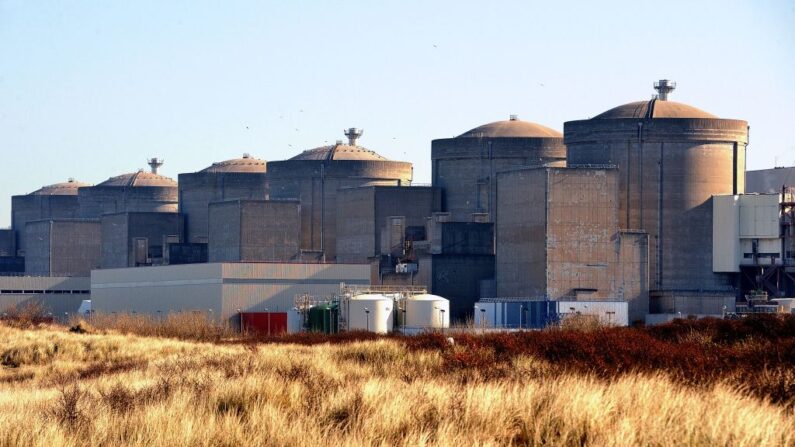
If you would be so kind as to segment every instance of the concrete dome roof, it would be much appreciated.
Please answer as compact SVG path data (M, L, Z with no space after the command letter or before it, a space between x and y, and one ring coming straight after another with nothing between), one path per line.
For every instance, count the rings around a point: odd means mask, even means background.
M616 107L594 117L593 119L600 119L667 118L700 118L717 119L718 117L695 107L682 103L671 101L666 101L655 99L648 101L641 101L633 102Z
M325 146L307 150L289 159L290 160L347 160L370 161L388 161L386 158L371 150L358 146L352 146L339 143L331 146Z
M30 195L78 195L78 188L83 187L91 186L90 184L79 182L71 178L66 182L53 184L45 186L29 194Z
M564 137L562 133L549 127L534 123L520 120L513 115L509 120L493 122L472 129L458 136L457 138L560 138Z
M177 182L170 178L142 170L134 173L123 174L109 179L97 185L101 187L177 187Z
M249 154L244 154L242 158L232 159L215 163L199 172L225 172L248 173L266 173L266 161L258 158L252 158Z

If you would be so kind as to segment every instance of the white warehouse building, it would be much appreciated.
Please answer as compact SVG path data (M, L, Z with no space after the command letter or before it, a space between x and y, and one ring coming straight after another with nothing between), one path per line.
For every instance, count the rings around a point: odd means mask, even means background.
M210 263L148 267L94 270L91 275L91 297L93 310L98 313L131 312L154 315L165 315L171 312L198 311L206 312L218 321L230 321L241 312L284 312L293 309L296 297L306 294L317 297L330 297L339 293L341 283L353 285L369 285L371 267L367 264L244 263Z

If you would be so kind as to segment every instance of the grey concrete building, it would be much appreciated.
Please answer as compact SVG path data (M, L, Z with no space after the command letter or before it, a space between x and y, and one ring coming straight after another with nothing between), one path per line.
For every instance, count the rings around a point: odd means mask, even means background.
M746 182L745 193L782 193L782 186L795 186L795 166L791 167L777 167L770 169L747 171L745 176Z
M451 213L451 221L470 221L473 213L485 213L487 221L493 221L492 213L496 199L496 174L500 171L516 167L556 162L564 165L566 157L566 149L563 143L563 135L556 130L537 124L520 120L514 115L508 120L486 124L470 130L454 138L440 139L432 141L432 184L443 189L443 210Z
M26 226L26 236L28 243L28 247L25 259L25 272L29 275L56 276L89 276L91 270L99 268L101 257L101 222L97 219L53 219L29 222Z
M244 154L242 158L228 160L216 163L198 172L182 174L178 175L179 201L179 212L185 215L186 227L186 243L208 243L208 217L209 203L214 202L239 199L247 199L264 200L268 198L266 175L266 161Z
M12 229L0 229L0 257L15 257L17 252L16 249L16 232Z
M402 243L406 236L406 231L420 231L415 240L424 240L426 219L441 208L441 192L439 188L424 186L365 186L341 189L338 194L336 253L338 262L349 263L365 263L382 254L389 254L393 248L402 248ZM396 243L387 243L387 250L382 250L382 234L391 223L391 217L400 218L402 233Z
M745 192L745 158L749 127L745 121L722 119L692 106L666 100L673 83L664 79L655 85L662 92L659 99L629 103L607 111L588 120L565 122L564 129L568 165L616 165L619 171L619 227L643 230L649 234L649 257L651 300L665 300L673 296L697 299L701 296L722 294L729 299L734 298L733 275L712 272L712 196Z
M182 215L175 213L137 212L124 212L126 213L104 214L101 219L101 268L117 268L164 264L167 256L166 251L168 243L179 243L182 239L184 224Z
M27 222L48 219L67 219L79 217L78 206L78 188L91 185L70 179L66 182L45 186L37 190L25 195L12 196L11 204L12 212L12 228L16 234L16 248L19 255L24 256L26 250L25 229Z
M39 310L45 317L49 314L58 321L67 318L66 313L71 314L75 313L83 300L90 299L90 280L89 276L81 277L44 277L22 276L12 277L0 276L0 311L9 313L31 309Z
M267 263L210 263L186 265L102 270L93 271L91 277L91 291L92 305L97 313L130 312L160 316L173 312L199 311L215 319L236 325L239 320L239 312L261 312L266 309L272 312L284 312L293 309L296 297L306 294L317 297L331 297L339 293L341 283L365 286L369 284L369 265L347 264Z
M159 161L152 161L152 172L141 171L116 176L92 187L81 187L78 192L79 214L81 218L98 218L105 214L111 214L125 212L178 212L178 192L177 183L169 178L156 173Z
M298 201L242 200L211 203L209 207L209 239L208 252L209 262L294 262L300 260L301 207Z
M648 311L647 235L643 231L619 232L618 193L619 171L614 168L566 168L538 167L504 172L499 175L496 234L496 293L501 297L560 300L628 300L631 321L642 320Z
M318 259L333 262L336 258L336 247L338 200L338 191L343 188L371 185L410 185L412 178L412 164L405 162L390 161L375 152L357 145L357 138L362 134L360 129L350 129L345 133L350 137L347 145L340 141L333 145L308 150L288 160L267 163L270 199L299 199L302 208L301 223L301 248L307 257L313 253Z

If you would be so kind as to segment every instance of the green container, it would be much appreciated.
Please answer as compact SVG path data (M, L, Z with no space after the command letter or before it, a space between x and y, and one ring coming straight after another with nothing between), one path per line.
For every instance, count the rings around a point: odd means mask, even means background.
M313 332L320 332L328 334L338 333L338 306L335 304L323 304L311 307L309 310L308 320L309 324L309 330Z

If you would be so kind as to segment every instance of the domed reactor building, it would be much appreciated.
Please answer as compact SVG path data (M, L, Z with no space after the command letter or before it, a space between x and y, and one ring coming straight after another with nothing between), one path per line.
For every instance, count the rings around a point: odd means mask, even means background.
M152 159L149 162L151 169L150 173L143 170L113 177L95 186L80 188L78 194L80 218L99 218L104 214L128 212L177 212L178 206L178 196L177 183L170 178L158 174L157 170L162 164L162 160Z
M561 132L535 123L519 120L517 116L511 115L509 120L490 123L472 129L454 138L432 140L432 183L443 190L443 210L450 213L450 221L468 222L473 220L473 214L488 214L487 221L493 222L494 218L497 172L516 167L554 163L562 166L566 159L566 150Z
M733 306L735 295L733 275L713 273L712 260L713 195L742 194L745 188L744 181L748 126L746 121L721 118L689 105L668 100L668 95L675 87L675 83L662 79L654 85L660 94L653 99L621 105L587 120L566 122L564 126L565 143L568 149L567 165L615 165L619 171L619 223L621 228L643 230L649 234L649 251L650 305L652 313L679 312L683 314L720 314L724 305Z
M337 193L340 189L371 185L410 185L412 178L412 163L391 161L373 151L358 145L358 140L364 132L360 129L351 128L344 132L348 139L348 145L339 140L333 145L307 150L287 160L268 163L268 176L270 200L299 200L301 207L301 248L305 259L314 259L331 262L336 258Z
M78 188L87 187L91 185L70 179L66 182L45 186L37 190L25 195L12 196L12 228L16 236L16 248L19 255L24 256L26 248L25 227L28 222L51 219L69 219L78 217Z
M243 154L242 158L228 160L216 163L198 172L182 174L178 175L179 191L179 208L181 213L185 215L186 231L186 241L190 243L208 243L208 217L209 203L214 202L241 199L253 199L264 200L268 197L266 174L266 161L252 157L248 154Z

